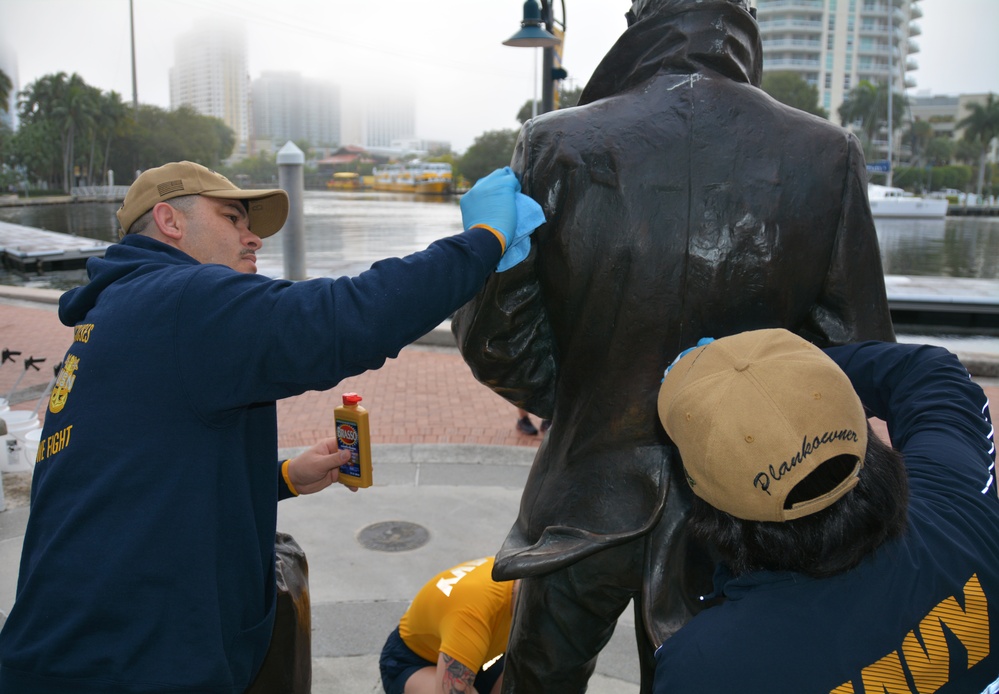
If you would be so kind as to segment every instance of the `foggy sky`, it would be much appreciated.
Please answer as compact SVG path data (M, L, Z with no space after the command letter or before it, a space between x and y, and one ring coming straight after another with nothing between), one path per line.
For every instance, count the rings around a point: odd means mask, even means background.
M484 131L519 127L515 113L536 93L540 99L540 49L512 48L500 44L519 28L523 0L456 0L450 4L423 0L134 0L139 102L169 107L168 71L174 61L174 38L197 24L243 21L249 34L249 78L255 79L265 70L291 70L346 86L361 84L369 88L412 91L417 97L416 136L449 141L461 153ZM91 86L119 92L127 103L132 99L128 0L0 0L0 47L12 49L17 57L20 89L41 76L59 71L78 72ZM920 69L910 74L918 84L909 95L999 92L999 42L994 37L999 24L999 0L922 0L921 36L915 38L921 49L914 57ZM564 64L570 75L569 86L583 86L602 57L623 31L630 0L566 0ZM560 1L554 2L557 20L562 18Z

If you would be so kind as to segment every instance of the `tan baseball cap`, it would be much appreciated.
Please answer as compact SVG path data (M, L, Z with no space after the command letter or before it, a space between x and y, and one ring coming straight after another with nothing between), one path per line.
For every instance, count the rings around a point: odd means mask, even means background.
M784 329L765 329L725 337L693 350L681 359L666 373L658 399L658 413L664 428L678 448L692 491L711 505L741 519L757 521L787 521L820 511L833 504L857 484L867 447L867 424L864 409L846 374L817 347ZM786 501L793 488L826 462L847 455L852 463L816 497Z
M130 227L138 218L150 210L158 203L177 197L196 194L208 197L246 201L251 230L260 238L265 238L274 234L282 228L288 216L289 204L287 193L281 189L243 190L235 186L225 177L199 164L188 161L170 163L144 171L129 188L117 215L123 234L127 234Z

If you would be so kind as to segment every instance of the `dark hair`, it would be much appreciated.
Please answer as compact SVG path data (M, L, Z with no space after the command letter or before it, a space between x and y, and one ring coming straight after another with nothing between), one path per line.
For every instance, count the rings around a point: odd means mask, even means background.
M696 537L715 547L735 575L757 570L792 571L819 578L835 575L851 569L883 543L902 534L907 524L908 482L901 454L880 439L868 425L868 441L864 464L856 487L831 506L816 513L786 522L770 522L742 520L715 508L695 495L693 499L688 523L690 532Z

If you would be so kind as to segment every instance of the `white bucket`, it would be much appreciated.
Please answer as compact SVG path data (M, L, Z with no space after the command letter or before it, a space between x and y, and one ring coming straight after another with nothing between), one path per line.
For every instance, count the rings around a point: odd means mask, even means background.
M0 451L0 471L7 472L13 472L30 471L33 466L25 464L23 451L24 445L24 435L31 430L39 428L39 423L36 413L24 410L9 410L1 414L0 418L5 421L7 428L7 433L5 437L5 451Z
M33 469L36 458L41 436L42 428L38 427L25 433L23 437L23 462L29 469Z

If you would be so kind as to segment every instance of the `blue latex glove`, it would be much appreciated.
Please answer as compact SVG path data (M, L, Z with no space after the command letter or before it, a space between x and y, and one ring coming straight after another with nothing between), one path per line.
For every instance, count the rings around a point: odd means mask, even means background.
M517 224L516 196L521 190L520 182L509 166L496 170L479 180L460 200L463 227L465 231L477 226L485 227L502 235L505 241L504 250L508 249L512 244Z
M543 212L539 204L527 196L520 193L520 183L511 168L504 167L479 180L460 200L463 226L465 230L478 226L486 228L501 236L504 244L504 254L497 267L497 271L504 271L522 261L530 251L530 235L544 220Z
M530 250L530 236L536 228L542 224L545 220L542 208L535 200L521 193L516 194L517 223L513 239L497 266L497 272L502 272L516 265L526 258Z
M687 354L698 347L704 346L714 341L714 338L706 337L698 340L697 344L680 352L669 366L666 368L662 382L665 380L665 375Z

